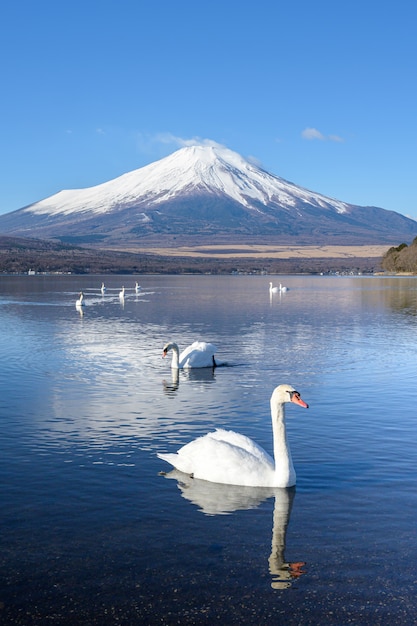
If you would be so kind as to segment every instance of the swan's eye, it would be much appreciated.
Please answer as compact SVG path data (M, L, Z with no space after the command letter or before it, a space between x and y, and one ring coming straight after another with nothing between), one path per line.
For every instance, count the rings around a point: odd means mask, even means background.
M300 399L300 393L296 391L289 391L290 398L291 402L294 396L298 399Z

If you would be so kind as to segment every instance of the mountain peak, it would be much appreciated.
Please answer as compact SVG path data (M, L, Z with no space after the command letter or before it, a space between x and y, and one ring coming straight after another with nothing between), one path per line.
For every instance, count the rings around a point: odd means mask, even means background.
M28 206L24 210L35 215L83 213L90 211L94 213L105 213L111 211L117 206L144 198L148 205L158 205L182 194L203 193L224 195L250 209L260 210L260 206L273 202L291 209L295 207L301 195L306 202L316 206L331 206L339 212L345 212L348 205L296 186L278 177L268 173L245 159L237 153L220 145L193 145L182 148L162 159L102 184L84 189L64 190L52 196Z
M298 186L264 170L235 152L218 144L196 145L184 147L164 158L99 185L83 189L65 190L17 211L0 216L0 229L3 233L23 236L63 238L75 242L100 240L116 246L118 240L133 244L151 237L223 238L232 241L268 238L279 242L338 243L394 243L417 235L417 223L399 214L372 207L357 207Z

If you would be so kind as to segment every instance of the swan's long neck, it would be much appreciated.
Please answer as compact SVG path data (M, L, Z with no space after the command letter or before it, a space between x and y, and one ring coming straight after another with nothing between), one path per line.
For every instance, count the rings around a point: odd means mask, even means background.
M295 471L293 465L289 444L287 439L285 417L285 405L271 398L271 409L273 436L273 443L275 466L275 473L281 477L288 477L288 484L284 486L292 486L295 482Z
M173 343L172 345L171 343L172 356L171 367L174 368L178 369L179 365L179 349L177 344Z

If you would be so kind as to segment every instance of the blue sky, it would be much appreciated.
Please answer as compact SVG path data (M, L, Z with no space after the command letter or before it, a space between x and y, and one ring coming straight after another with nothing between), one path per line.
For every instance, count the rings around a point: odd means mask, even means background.
M417 39L415 32L417 5L408 1L354 0L342 4L333 0L209 0L152 0L9 0L0 7L0 56L1 80L0 117L0 213L12 211L65 189L90 187L160 159L193 140L218 142L256 161L270 172L306 188L346 202L383 207L417 218L416 154L417 150Z

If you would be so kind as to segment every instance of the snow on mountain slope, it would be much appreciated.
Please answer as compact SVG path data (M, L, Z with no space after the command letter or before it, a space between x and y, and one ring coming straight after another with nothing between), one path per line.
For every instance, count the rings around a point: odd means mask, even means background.
M417 223L400 214L377 207L361 207L345 203L305 189L263 170L229 149L216 144L185 147L165 158L95 187L62 191L39 202L0 216L0 234L45 239L53 239L100 246L133 246L157 240L159 245L164 241L175 246L180 241L229 242L256 241L348 244L395 243L411 240L417 235Z
M124 205L128 206L135 202L145 202L148 209L182 194L189 194L202 191L213 194L222 194L250 209L260 210L259 205L275 204L290 209L296 207L299 202L344 214L348 210L349 204L306 190L269 173L252 164L235 152L220 146L195 146L182 148L165 158L100 185L83 189L65 190L27 207L23 211L38 215L49 215L53 216L83 213L104 214Z

